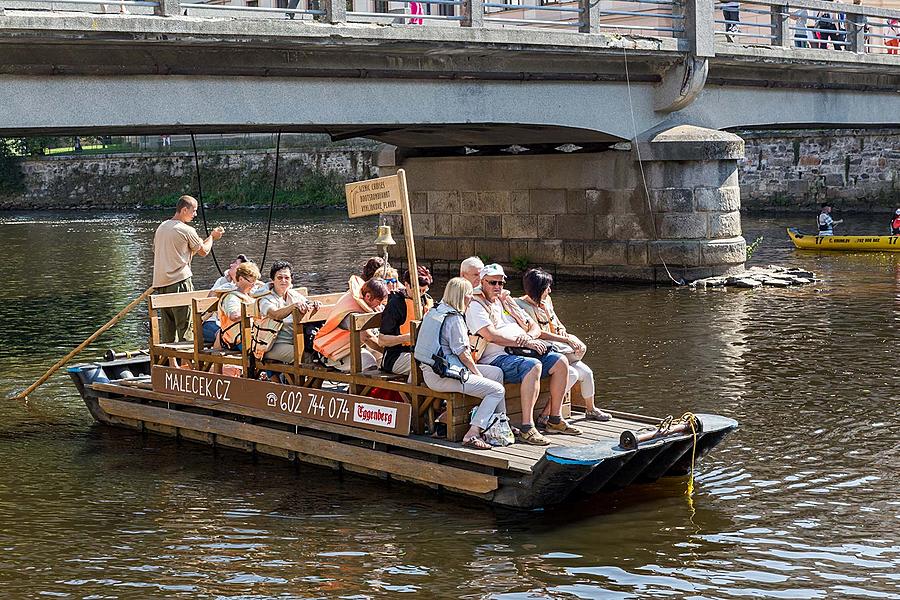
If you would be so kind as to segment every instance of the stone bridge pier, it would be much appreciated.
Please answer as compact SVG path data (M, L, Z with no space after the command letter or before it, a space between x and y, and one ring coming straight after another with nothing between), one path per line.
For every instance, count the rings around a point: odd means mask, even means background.
M630 150L546 155L439 157L403 157L403 151L381 152L377 162L382 175L392 174L401 166L407 173L418 258L439 272L455 272L461 259L474 255L509 266L515 273L526 265L544 267L559 276L570 278L654 282L669 282L666 267L674 278L689 280L741 271L747 247L741 235L737 160L743 157L743 141L733 134L685 125L649 132L639 137ZM398 218L395 231L402 233Z

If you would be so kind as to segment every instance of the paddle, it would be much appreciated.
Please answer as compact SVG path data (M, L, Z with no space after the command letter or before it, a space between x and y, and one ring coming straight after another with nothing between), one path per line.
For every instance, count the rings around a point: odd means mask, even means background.
M61 359L42 376L24 391L13 398L16 400L26 400L28 395L45 382L60 368L105 332L121 320L127 314L132 311L135 307L152 294L155 288L150 287L117 314L74 349Z

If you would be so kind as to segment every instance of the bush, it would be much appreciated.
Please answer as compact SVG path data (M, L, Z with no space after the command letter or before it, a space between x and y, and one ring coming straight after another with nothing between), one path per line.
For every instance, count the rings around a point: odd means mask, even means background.
M0 194L16 194L24 191L24 176L21 169L20 158L9 140L0 138Z

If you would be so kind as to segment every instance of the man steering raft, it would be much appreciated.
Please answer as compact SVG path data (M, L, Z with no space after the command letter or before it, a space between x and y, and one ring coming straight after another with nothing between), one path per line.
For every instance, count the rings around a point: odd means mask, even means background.
M201 239L194 228L188 225L196 216L198 204L196 199L188 195L183 195L178 200L173 217L159 225L154 236L154 254L153 285L156 294L164 294L193 291L191 263L194 253L204 257L211 252L213 241L221 238L224 233L223 227L216 227L205 240ZM179 306L160 309L160 343L167 343L193 340L190 306Z

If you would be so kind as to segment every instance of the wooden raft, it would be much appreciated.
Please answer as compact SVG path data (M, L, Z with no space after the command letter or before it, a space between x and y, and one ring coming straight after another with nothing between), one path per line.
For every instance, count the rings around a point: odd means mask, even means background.
M107 414L109 423L171 436L350 471L380 478L391 478L487 498L500 486L500 480L529 476L547 448L520 444L484 451L470 449L453 442L415 434L406 437L295 416L281 415L275 421L271 412L256 408L162 393L116 382L91 384L91 388L100 395L99 406ZM585 433L581 436L548 436L554 446L586 446L602 441L617 440L623 430L646 427L648 418L617 414L610 422L584 421L578 414L573 420Z

